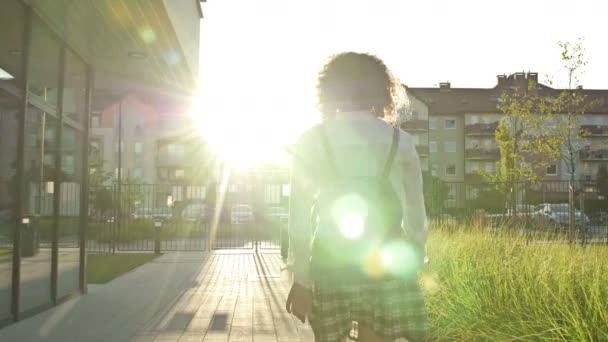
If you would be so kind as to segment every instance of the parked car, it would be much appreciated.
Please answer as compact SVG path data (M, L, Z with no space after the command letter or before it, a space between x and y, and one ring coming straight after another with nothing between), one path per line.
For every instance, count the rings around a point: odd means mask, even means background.
M243 204L233 205L230 215L230 220L231 224L238 224L253 223L254 219L253 211L250 205Z
M286 208L282 206L269 206L266 210L266 214L265 216L268 221L275 222L279 222L284 219L287 219L289 215L288 212L287 208Z
M599 225L608 225L608 212L599 212L590 216L590 220L592 224Z
M187 221L200 221L204 222L211 218L206 204L193 203L185 206L181 213L181 218Z
M538 210L536 206L532 205L529 205L519 204L515 206L515 214L520 216L527 215L532 215L539 211ZM513 215L513 211L510 207L507 211L507 215Z
M159 207L157 208L153 208L152 211L151 215L154 220L166 221L172 218L172 212L171 208L167 207Z
M153 213L151 208L141 207L137 208L136 208L131 215L131 217L135 219L142 218L152 218L152 213Z
M551 222L560 225L569 225L569 205L566 203L545 203L536 206L536 213L547 219ZM577 225L588 225L590 221L587 215L582 214L578 209L574 209L574 223Z
M135 209L131 215L131 218L138 219L148 219L165 221L170 219L172 215L170 208L166 207L150 208L145 207L141 207Z

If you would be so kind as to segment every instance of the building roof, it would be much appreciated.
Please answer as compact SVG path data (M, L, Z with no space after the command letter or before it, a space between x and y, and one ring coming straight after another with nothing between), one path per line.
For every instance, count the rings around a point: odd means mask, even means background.
M501 100L502 94L506 91L512 89L519 84L527 84L530 80L537 81L537 74L533 73L517 73L509 76L499 75L497 85L492 88L452 88L449 83L441 83L439 87L435 88L426 88L406 87L408 92L429 106L429 113L432 115L451 115L469 113L500 113L498 106ZM569 90L561 89L555 89L541 83L537 83L537 90L540 95L551 96L555 96L564 91L574 91L581 92L587 96L589 100L596 102L596 105L585 113L592 114L608 114L608 90L584 89Z

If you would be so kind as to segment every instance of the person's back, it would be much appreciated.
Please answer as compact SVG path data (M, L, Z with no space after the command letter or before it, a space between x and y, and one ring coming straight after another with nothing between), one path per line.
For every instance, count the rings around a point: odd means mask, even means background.
M319 77L319 96L321 109L325 116L324 122L304 133L297 144L293 173L289 226L291 260L295 276L295 281L286 307L303 321L308 316L318 341L335 341L347 335L353 320L358 323L364 339L374 336L384 339L406 338L410 340L420 340L426 337L426 315L423 296L416 282L416 272L423 262L427 231L419 161L411 137L401 130L395 138L394 128L380 117L394 113L393 90L395 85L383 63L374 56L350 53L336 56L327 65ZM359 267L373 282L343 276L346 272L334 265L334 261L324 253L322 258L314 247L318 245L348 246L329 240L328 224L311 222L310 209L315 206L316 197L338 180L383 178L383 172L394 191L401 207L402 225L396 228L404 232L380 251L381 261ZM385 278L385 270L396 266L413 276L406 278ZM346 225L357 230L360 222L355 222L339 212L340 204L324 209L336 212L337 220L346 219ZM357 203L357 198L351 198L346 206L362 212L373 203ZM352 259L358 250L347 250L343 247L335 253ZM393 161L390 151L392 147L396 148ZM315 267L311 268L311 255Z

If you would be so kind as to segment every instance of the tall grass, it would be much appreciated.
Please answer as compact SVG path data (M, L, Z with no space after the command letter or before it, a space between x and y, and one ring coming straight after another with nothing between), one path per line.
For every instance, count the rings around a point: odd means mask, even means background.
M608 341L608 245L571 245L557 242L543 243L546 237L522 237L515 234L494 233L475 227L452 227L440 226L431 230L428 246L430 263L423 272L421 280L426 293L433 340L482 341L529 341L552 340L575 341Z

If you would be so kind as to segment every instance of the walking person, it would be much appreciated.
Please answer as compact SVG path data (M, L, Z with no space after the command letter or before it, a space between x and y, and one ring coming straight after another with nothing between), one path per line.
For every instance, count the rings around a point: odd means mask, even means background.
M286 303L287 310L303 322L309 320L317 342L337 342L349 337L362 341L392 341L403 338L413 342L427 339L427 318L424 298L417 281L417 272L425 260L427 231L420 164L412 137L389 122L396 116L398 96L404 90L380 59L371 55L349 52L333 56L320 71L317 84L318 105L323 117L322 123L308 130L300 137L295 148L289 216L289 267L293 271L294 281Z

